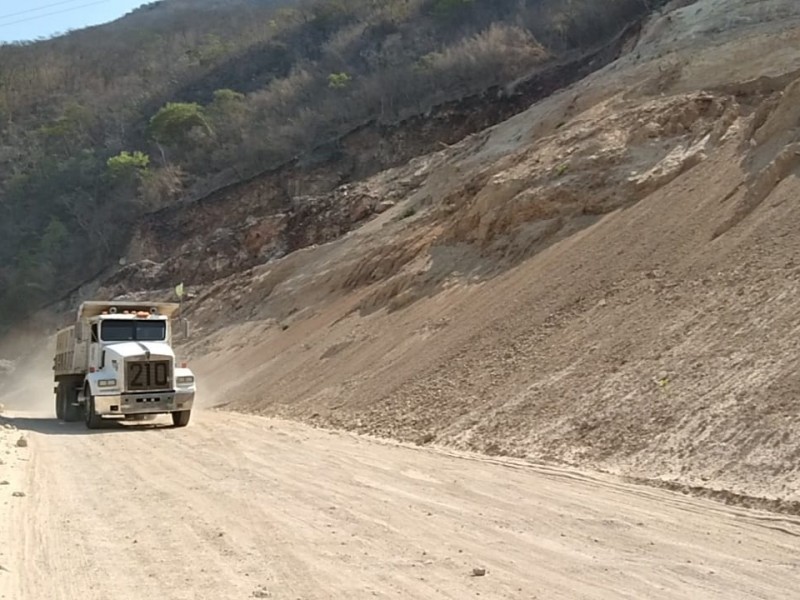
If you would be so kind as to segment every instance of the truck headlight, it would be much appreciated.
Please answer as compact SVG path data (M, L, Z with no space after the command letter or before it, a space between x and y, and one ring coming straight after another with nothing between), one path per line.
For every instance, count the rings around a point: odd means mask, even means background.
M112 388L117 386L117 380L115 379L104 379L98 381L98 386L102 388Z
M181 376L177 377L177 384L180 385L189 385L193 384L195 380L194 376Z

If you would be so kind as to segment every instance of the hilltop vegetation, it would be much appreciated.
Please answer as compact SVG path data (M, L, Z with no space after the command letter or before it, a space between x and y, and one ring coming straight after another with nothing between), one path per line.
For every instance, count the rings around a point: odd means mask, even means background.
M133 223L141 216L187 197L196 199L217 186L254 175L339 136L370 120L396 121L426 112L436 104L510 82L543 64L580 52L606 39L652 7L644 0L497 0L322 0L303 3L254 1L192 3L170 0L145 6L118 22L38 43L0 46L0 325L50 301L114 263L124 250Z

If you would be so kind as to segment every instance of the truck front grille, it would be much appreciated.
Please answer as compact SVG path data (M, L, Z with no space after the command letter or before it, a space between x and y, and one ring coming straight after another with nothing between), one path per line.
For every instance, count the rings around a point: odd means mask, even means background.
M128 362L126 369L126 386L127 390L136 392L154 390L166 390L171 389L171 376L170 361L166 360L158 360L156 361L142 361Z

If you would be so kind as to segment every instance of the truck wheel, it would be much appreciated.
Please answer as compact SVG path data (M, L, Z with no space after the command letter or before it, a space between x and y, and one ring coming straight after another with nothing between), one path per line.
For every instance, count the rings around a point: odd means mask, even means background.
M86 403L84 409L84 419L87 428L92 430L101 428L103 423L103 418L95 413L95 408L94 397L89 394L86 398Z
M183 427L187 426L190 420L191 414L191 410L187 411L180 411L171 413L173 425L175 427Z
M80 406L77 405L77 390L73 387L75 386L65 385L64 386L61 396L63 404L62 413L64 422L76 422L81 420L81 411Z
M64 420L64 386L62 383L58 383L55 399L55 411L57 419Z

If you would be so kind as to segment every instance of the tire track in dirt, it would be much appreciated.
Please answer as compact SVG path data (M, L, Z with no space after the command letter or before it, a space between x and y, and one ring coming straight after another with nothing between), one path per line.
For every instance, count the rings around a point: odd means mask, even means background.
M0 573L0 595L4 600L36 598L133 599L156 597L168 600L264 598L296 599L361 598L510 598L713 598L769 598L787 597L800 575L800 520L731 508L663 491L634 486L608 476L418 448L308 428L301 425L227 413L199 413L189 428L180 430L157 427L113 427L95 434L45 418L6 418L30 437L33 460L24 467L31 493L17 507L9 532L9 572ZM473 577L474 567L486 568L486 576Z

